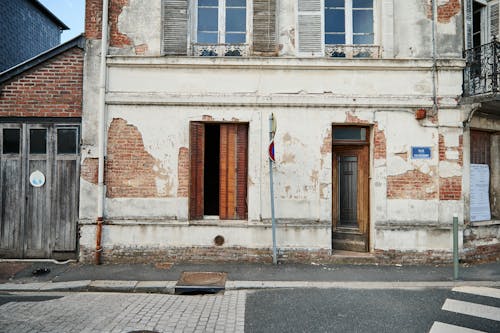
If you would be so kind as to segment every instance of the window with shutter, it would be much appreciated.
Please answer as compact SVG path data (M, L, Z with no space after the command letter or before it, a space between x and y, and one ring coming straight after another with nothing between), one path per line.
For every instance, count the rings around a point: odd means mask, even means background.
M190 219L199 219L217 217L222 220L233 219L247 219L247 211L248 135L248 124L226 123L218 124L210 123L192 122L190 126L190 161L191 165L189 205Z
M322 56L356 58L376 58L380 56L380 47L374 44L375 40L374 27L374 0L298 0L298 55Z
M240 56L247 55L248 51L248 32L249 18L247 4L247 0L195 0L195 9L192 16L194 20L192 37L193 41L193 54L201 56Z

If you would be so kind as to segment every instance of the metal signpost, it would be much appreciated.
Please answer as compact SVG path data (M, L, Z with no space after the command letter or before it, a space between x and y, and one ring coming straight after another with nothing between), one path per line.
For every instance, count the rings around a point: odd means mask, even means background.
M272 231L273 253L273 264L277 264L276 236L276 226L274 205L274 201L273 178L273 163L275 162L274 149L274 137L276 129L276 124L273 113L269 117L269 137L270 141L269 148L269 163L270 185L271 211L272 221Z

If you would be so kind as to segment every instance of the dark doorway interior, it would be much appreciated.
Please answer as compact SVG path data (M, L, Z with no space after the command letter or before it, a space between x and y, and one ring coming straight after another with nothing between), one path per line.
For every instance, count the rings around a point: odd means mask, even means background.
M219 215L219 184L220 178L219 174L220 148L220 125L216 124L205 124L205 153L204 160L205 158L204 177L204 215Z

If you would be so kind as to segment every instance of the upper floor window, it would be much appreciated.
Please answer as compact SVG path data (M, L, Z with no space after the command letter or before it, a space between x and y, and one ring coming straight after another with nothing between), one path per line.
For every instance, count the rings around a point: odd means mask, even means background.
M373 0L325 0L324 11L325 44L374 44L373 11Z
M219 44L242 44L246 42L247 15L246 0L197 0L197 18L196 43Z
M255 56L276 56L278 52L276 29L276 16L277 0L162 0L162 46L164 55L175 56L191 55L200 56L246 56L251 54Z
M376 43L374 31L376 30L374 16L375 0L298 0L298 25L297 29L298 51L298 56L322 56L350 58L378 58L380 54L380 47Z

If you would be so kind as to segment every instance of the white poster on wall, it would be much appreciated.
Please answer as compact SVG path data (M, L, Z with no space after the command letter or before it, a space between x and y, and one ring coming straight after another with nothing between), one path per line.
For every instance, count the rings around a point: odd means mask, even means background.
M470 175L470 221L477 221L490 220L491 218L489 196L489 185L490 175L489 166L486 164L471 164Z

